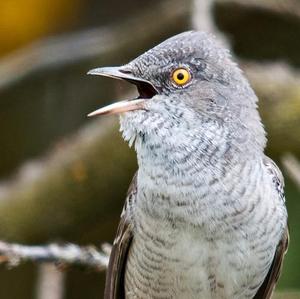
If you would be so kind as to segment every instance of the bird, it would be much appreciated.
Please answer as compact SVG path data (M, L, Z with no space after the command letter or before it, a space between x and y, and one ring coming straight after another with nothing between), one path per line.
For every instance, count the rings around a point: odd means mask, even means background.
M125 140L134 147L137 155L138 169L129 188L109 260L104 295L104 299L163 299L167 298L182 299L267 299L271 298L280 274L289 239L283 177L275 163L264 154L267 138L258 110L258 99L245 76L230 53L212 34L201 31L187 31L171 37L124 65L91 69L87 74L105 76L126 81L136 86L139 95L132 99L120 101L92 112L89 116L116 114L120 116L120 129Z

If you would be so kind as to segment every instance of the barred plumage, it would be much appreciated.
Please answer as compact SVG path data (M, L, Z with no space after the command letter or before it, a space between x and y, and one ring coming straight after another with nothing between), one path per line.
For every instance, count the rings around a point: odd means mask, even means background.
M121 116L121 128L124 139L135 145L139 168L130 188L122 215L116 239L112 251L106 283L105 299L121 298L156 299L172 298L177 299L269 299L277 282L288 241L287 214L284 201L283 180L280 171L272 160L263 154L266 142L265 133L256 107L257 99L248 82L230 56L210 35L202 32L186 32L171 38L122 67L99 69L93 73L125 79L138 86L139 100L130 105L130 101L104 109L96 113L123 112L125 107L127 112ZM191 79L185 84L172 80L172 74L181 68L188 72Z

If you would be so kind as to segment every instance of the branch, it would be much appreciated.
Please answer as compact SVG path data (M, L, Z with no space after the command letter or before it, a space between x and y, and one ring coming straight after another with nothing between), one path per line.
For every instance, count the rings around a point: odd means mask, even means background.
M282 159L282 161L283 165L289 176L297 186L299 189L300 187L300 163L298 159L292 154L288 153L290 154L285 154Z
M232 42L234 51L241 57L263 61L287 61L295 65L299 66L300 62L299 55L299 43L295 43L295 37L300 35L300 10L299 1L295 0L286 0L282 1L274 0L215 0L214 7L214 18L216 26L229 37ZM247 24L247 26L241 26L241 24ZM287 34L291 32L294 34Z
M66 273L58 270L53 264L40 264L38 270L38 275L36 285L36 294L35 299L63 299L64 297L66 281Z
M12 244L0 241L0 262L4 262L9 264L12 267L18 266L21 262L30 261L37 263L53 263L59 265L74 266L72 265L95 269L97 271L102 271L107 268L111 247L109 244L102 244L102 250L99 250L91 246L83 247L73 244L60 245L56 244L51 244L43 246L29 246L17 244Z

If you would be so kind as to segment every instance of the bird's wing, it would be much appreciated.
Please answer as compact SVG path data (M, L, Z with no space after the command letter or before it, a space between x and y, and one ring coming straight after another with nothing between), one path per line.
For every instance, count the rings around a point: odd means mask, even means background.
M105 286L104 299L125 299L124 279L127 256L129 251L130 245L133 237L132 228L132 224L129 218L129 211L132 205L132 202L135 200L137 191L137 172L132 181L128 191L126 200L115 239L112 248L110 256L108 268L106 276L106 282Z
M284 257L288 247L289 239L289 235L288 228L287 228L278 245L275 254L271 267L262 285L261 286L253 299L270 299L272 295L277 282L281 273L282 266Z
M269 271L263 283L256 294L254 299L270 299L280 275L285 254L287 252L289 241L289 232L287 226L286 229L276 249L275 255ZM273 182L281 200L285 201L284 194L284 181L281 172L275 163L269 158L265 157L264 163L272 177Z

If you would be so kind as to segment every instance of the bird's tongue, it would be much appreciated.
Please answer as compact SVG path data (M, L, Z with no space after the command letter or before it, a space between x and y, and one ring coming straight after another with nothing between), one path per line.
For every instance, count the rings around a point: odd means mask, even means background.
M88 115L88 117L90 117L98 115L113 114L117 114L125 112L137 110L145 108L144 107L144 105L145 99L136 99L132 100L126 100L114 103L106 106L102 108L96 110Z

